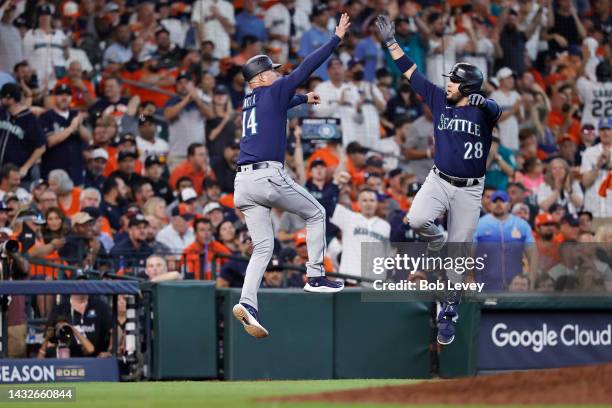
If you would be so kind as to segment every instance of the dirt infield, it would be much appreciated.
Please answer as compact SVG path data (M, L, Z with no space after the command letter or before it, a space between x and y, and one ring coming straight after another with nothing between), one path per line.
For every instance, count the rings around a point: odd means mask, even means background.
M612 404L612 364L509 373L450 380L431 381L418 384L365 388L361 389L277 398L266 400L300 402L309 401L414 404L485 405L518 404L562 404L566 405L599 404Z

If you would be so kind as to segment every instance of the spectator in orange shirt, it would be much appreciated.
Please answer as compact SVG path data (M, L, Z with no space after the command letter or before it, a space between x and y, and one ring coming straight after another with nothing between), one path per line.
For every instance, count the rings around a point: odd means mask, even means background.
M565 87L561 87L559 90L555 91L550 99L551 103L551 109L548 116L547 124L555 134L555 139L557 140L566 133L569 133L574 140L580 140L580 122L573 116L579 109L578 105L573 105L566 92L564 92Z
M159 67L159 61L153 57L151 53L146 53L138 59L142 64L142 68L135 71L125 76L125 78L142 83L143 87L132 85L130 86L132 95L138 95L143 100L148 100L153 101L158 108L162 108L170 98L169 96L147 88L146 86L154 86L166 90L170 92L174 91L174 86L176 82L176 78L173 72Z
M209 167L206 147L201 143L193 143L188 147L187 154L187 159L175 167L170 176L169 180L169 184L171 187L175 187L178 180L184 177L188 177L193 183L194 188L199 196L202 194L203 184L207 178L216 179L213 170Z
M554 236L553 241L556 243L560 244L566 241L577 241L580 231L580 222L578 216L574 214L567 213L561 220L560 225L559 233Z
M409 210L410 206L410 203L407 196L408 186L400 168L396 168L389 172L387 181L389 186L386 192L391 199L389 202L389 206L391 211L398 209L398 208L405 212Z
M553 218L551 214L547 213L540 213L535 219L535 238L539 256L539 268L540 272L545 273L553 266L559 262L559 248L558 243L554 242L553 238L558 225Z
M62 211L66 217L70 217L78 212L80 206L79 201L81 190L77 187L75 187L73 182L65 171L61 169L55 169L50 172L48 178L49 188L57 194L58 206Z
M366 154L369 150L358 142L351 142L346 148L347 159L346 164L346 170L351 175L351 179L354 186L360 186L365 182L366 164Z
M72 97L70 107L80 109L86 109L95 103L97 98L93 84L88 80L83 78L83 71L80 61L74 60L68 65L67 76L58 80L56 85L66 85L71 89Z
M232 254L232 251L218 241L214 240L212 223L206 218L197 218L194 223L195 241L186 248L183 253L184 258L187 264L187 272L194 274L194 279L201 280L210 280L213 278L212 273L212 267L211 263L215 254L220 253ZM220 259L216 261L218 266L225 263L228 259Z
M111 174L119 169L118 157L120 152L127 151L136 152L137 148L136 139L134 135L130 133L124 133L117 138L117 147L115 148L110 147L107 151L109 154L109 159L107 163L103 175L108 178ZM142 174L143 166L142 162L138 158L138 154L136 154L134 173L140 175ZM111 154L110 148L114 152Z

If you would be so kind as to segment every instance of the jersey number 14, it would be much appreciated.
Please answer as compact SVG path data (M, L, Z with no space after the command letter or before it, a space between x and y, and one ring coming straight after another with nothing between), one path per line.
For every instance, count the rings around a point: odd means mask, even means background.
M469 160L473 158L479 159L483 157L483 146L482 142L477 142L473 144L472 142L465 142L464 145L465 150L464 155L464 160Z
M251 109L243 112L242 125L242 137L254 135L257 133L256 110L255 106Z

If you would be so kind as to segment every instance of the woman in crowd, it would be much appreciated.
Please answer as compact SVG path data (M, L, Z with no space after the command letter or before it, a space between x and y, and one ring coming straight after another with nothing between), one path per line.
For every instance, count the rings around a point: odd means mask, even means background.
M61 169L54 169L49 174L49 188L57 194L58 206L66 217L70 217L79 211L80 204L79 200L81 191L78 187L75 187L67 172Z
M58 207L53 207L48 209L45 215L45 223L40 230L35 243L28 251L28 255L32 258L39 258L44 261L56 264L64 264L58 252L64 245L69 231L69 224L65 218L63 213ZM44 279L48 280L61 279L63 274L59 268L42 265L35 262L30 262L30 273L33 279ZM48 295L41 295L36 298L39 315L42 317L46 317L53 307L54 300L54 296ZM67 276L71 274L66 273Z
M580 184L574 180L567 162L561 158L555 158L550 163L547 169L544 177L544 181L535 191L539 207L544 211L548 211L553 204L558 204L564 206L570 214L576 214L583 204L584 196Z

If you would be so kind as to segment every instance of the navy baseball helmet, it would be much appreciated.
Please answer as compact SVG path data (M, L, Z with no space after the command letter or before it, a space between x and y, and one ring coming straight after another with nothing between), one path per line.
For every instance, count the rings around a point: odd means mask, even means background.
M279 64L274 64L270 58L266 55L256 55L248 60L244 66L242 70L244 78L248 82L257 75L261 73L266 71L280 68L283 65Z
M479 92L481 89L483 81L483 73L475 66L468 63L456 63L448 74L443 74L443 76L448 77L453 82L459 83L459 90L462 95L467 96L471 94Z

